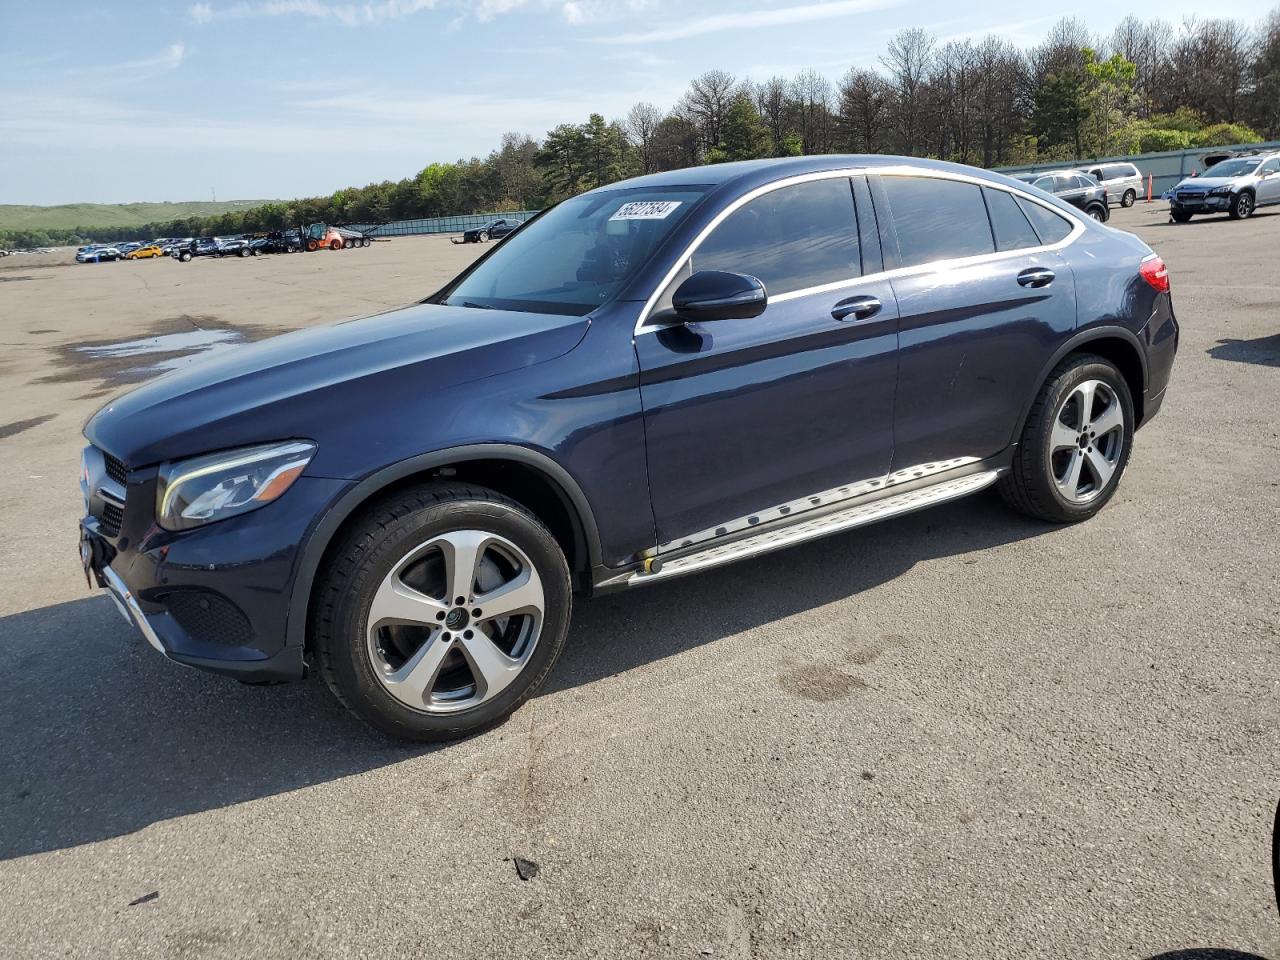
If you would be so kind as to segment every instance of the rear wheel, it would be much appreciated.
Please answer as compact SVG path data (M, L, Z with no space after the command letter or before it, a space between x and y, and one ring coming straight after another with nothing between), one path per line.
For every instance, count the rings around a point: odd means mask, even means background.
M1192 213L1185 211L1176 209L1171 211L1171 216L1174 221L1178 223L1185 223L1190 221L1192 217Z
M1253 213L1255 201L1253 195L1246 191L1242 191L1232 202L1229 210L1229 214L1232 219L1246 219Z
M441 740L468 734L504 719L530 696L549 673L563 647L571 612L570 574L562 551L545 526L519 505L485 488L429 485L403 492L368 510L336 548L322 573L311 628L322 673L333 692L359 717L385 733L413 740Z
M342 248L342 241L335 239L329 245L331 250L337 251Z
M1135 422L1131 394L1122 373L1109 361L1096 355L1072 355L1055 368L1041 390L1028 416L1009 472L1001 478L999 489L1007 503L1030 516L1056 523L1078 522L1094 516L1114 494L1129 459Z
M1136 200L1136 191L1132 189L1128 189L1123 194L1121 200L1121 205L1126 208L1132 207Z
M345 239L341 242L344 249L349 249L354 245L350 239Z
M180 262L189 262L192 258L191 252L187 251L183 251L179 256Z
M1087 212L1089 216L1099 222L1105 222L1106 218L1106 213L1105 208L1100 205L1095 204L1087 208Z
M239 250L239 256L243 258L251 255L251 251L248 247L244 247Z

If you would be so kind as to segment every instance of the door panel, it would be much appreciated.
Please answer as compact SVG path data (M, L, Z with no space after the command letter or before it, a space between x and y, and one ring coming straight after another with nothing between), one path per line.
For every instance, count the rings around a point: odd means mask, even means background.
M755 319L678 325L637 335L651 492L660 544L674 547L768 508L861 481L884 477L892 456L893 406L897 371L897 312L892 287L885 279L867 278L841 289L775 300ZM868 319L835 320L830 313L837 304L855 295L877 297L882 309Z
M1038 385L1032 382L1057 343L1075 328L1074 278L1066 261L1054 252L1030 253L894 278L893 285L900 311L900 371L896 414L894 469L955 458L992 456L1007 447L1024 404ZM1047 268L1055 276L1047 286L1022 286L1018 275L1033 268Z

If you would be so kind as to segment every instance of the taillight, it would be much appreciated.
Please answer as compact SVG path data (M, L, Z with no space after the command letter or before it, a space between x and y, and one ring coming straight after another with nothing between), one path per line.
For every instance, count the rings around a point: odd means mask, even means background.
M1143 279L1157 292L1168 292L1170 288L1168 269L1163 260L1157 254L1152 254L1141 263L1139 272Z

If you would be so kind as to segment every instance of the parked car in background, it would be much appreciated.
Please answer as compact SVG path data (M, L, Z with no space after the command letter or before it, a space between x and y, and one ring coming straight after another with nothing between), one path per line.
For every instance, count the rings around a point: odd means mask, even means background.
M118 249L113 247L99 247L94 249L84 250L77 253L76 257L76 261L81 263L114 261L121 259L122 255Z
M1232 219L1247 219L1258 207L1280 204L1280 152L1228 158L1216 163L1201 176L1185 178L1166 194L1170 201L1170 215L1175 222L1185 223L1198 214L1228 213Z
M250 241L250 245L255 254L264 253L291 253L301 251L302 243L297 231L273 231L262 237L258 237Z
M1106 222L1109 218L1108 196L1106 189L1090 176L1074 170L1062 170L1045 172L1015 174L1015 178L1054 195L1078 208L1099 222Z
M491 221L484 225L464 231L461 243L484 243L492 239L499 239L508 235L513 232L521 226L521 222L513 219L500 218Z
M211 354L113 400L85 425L81 562L153 648L179 662L258 683L320 674L348 707L379 730L415 740L455 738L500 721L527 700L551 672L568 636L574 595L654 584L997 487L1012 507L1046 522L1075 523L1096 516L1118 489L1138 430L1161 409L1179 339L1166 266L1136 235L1105 228L1055 196L990 171L905 157L823 155L675 170L602 187L551 207L419 304Z
M145 259L163 256L164 254L161 247L155 244L150 244L141 246L124 254L123 259L132 260Z
M250 257L253 252L248 241L241 238L230 238L224 239L218 238L215 256L221 257L230 256Z
M116 246L122 255L126 255L140 248L144 245L142 242L133 241L135 242L129 242Z
M1111 162L1084 167L1076 171L1090 176L1105 188L1109 202L1117 203L1123 207L1131 207L1139 196L1143 196L1145 188L1142 174L1134 164L1126 162Z
M195 257L210 256L216 255L218 251L218 241L211 237L199 237L175 244L170 255L182 262L188 262Z

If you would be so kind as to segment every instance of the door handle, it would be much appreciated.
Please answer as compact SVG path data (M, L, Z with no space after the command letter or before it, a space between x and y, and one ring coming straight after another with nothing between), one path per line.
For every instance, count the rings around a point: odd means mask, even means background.
M878 313L883 308L880 300L873 296L864 295L851 297L840 301L832 308L831 315L835 320L842 321L852 317L858 321L869 319Z
M1036 288L1044 287L1050 284L1055 278L1054 272L1048 268L1040 267L1033 267L1021 271L1017 276L1017 281L1021 286Z

